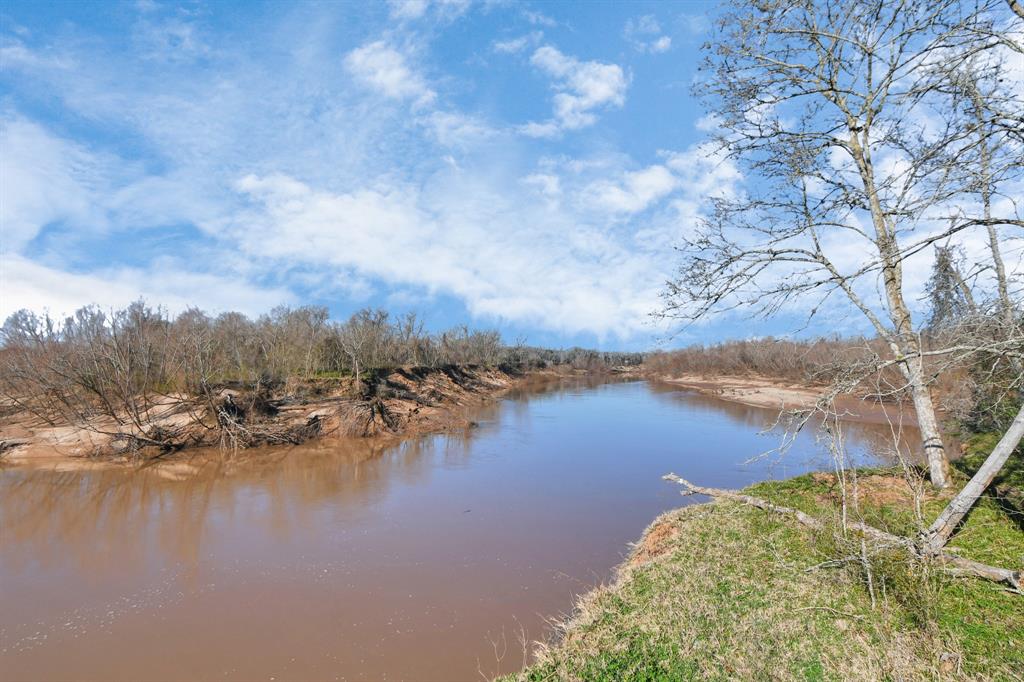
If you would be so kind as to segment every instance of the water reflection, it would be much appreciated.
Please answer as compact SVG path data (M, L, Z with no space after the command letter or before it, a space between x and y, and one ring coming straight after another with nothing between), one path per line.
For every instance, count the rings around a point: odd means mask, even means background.
M922 457L919 433L910 416L904 414L896 407L886 409L867 403L861 403L851 399L839 405L841 418L837 428L833 425L832 432L841 436L852 464L873 464L881 462L895 461L897 454L910 462L920 462ZM766 430L778 439L768 446L773 448L786 442L787 423L780 419L777 411L726 400L696 392L666 382L651 382L649 386L651 393L661 399L686 407L695 413L723 415L740 425L759 431ZM805 429L816 438L823 440L829 436L821 428L823 421L819 416L809 421Z

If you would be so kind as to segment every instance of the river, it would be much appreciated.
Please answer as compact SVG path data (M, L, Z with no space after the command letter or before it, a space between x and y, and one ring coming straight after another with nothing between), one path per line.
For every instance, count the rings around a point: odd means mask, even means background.
M548 636L550 620L570 611L574 596L607 579L651 520L665 510L693 501L659 478L672 470L699 484L732 488L832 465L812 433L801 435L787 452L747 460L778 445L779 433L761 433L776 414L663 385L640 382L563 381L518 390L477 410L475 427L459 433L428 436L385 448L363 441L324 441L300 447L245 452L231 457L194 456L172 466L58 472L18 467L0 468L0 676L6 680L478 680L522 667L523 641ZM844 430L852 453L868 462L891 440L885 427L849 423Z

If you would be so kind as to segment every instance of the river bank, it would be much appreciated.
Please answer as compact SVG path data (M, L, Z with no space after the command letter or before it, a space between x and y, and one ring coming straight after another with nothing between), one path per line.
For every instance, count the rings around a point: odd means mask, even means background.
M265 435L250 445L291 445L312 440L348 438L369 439L381 446L432 433L462 430L473 427L472 411L481 404L496 400L515 389L527 389L567 379L620 380L646 380L669 387L678 387L727 402L771 411L811 409L825 389L762 376L702 375L656 376L622 367L599 372L563 366L521 371L499 367L455 366L438 368L402 368L376 373L359 388L350 377L330 377L290 382L258 395L224 386L214 393L215 407L231 406L242 430ZM193 454L225 448L237 451L239 445L224 437L226 429L218 430L208 405L195 398L171 395L155 399L146 420L151 427L182 430L185 446L172 448L148 447L129 449L115 431L125 427L100 418L76 424L48 424L24 410L8 410L0 420L0 461L8 464L54 467L60 470L121 465L153 461L164 467L185 449ZM841 395L836 405L845 422L915 428L916 420L898 407Z
M843 490L834 475L820 473L752 485L746 492L829 521L828 531L813 531L787 517L726 500L694 505L664 513L649 526L610 582L580 597L572 615L560 624L556 638L538 646L534 664L508 680L709 679L1018 679L1024 664L1020 638L1024 622L1019 596L986 581L954 577L909 561L904 553L876 548L863 555L857 539L844 539L839 527ZM950 546L961 557L1013 567L1024 567L1024 533L1019 515L993 499L982 499ZM854 514L892 532L912 535L917 526L914 517L915 497L910 484L895 470L863 470L845 494ZM926 522L938 514L950 495L927 492L919 499Z
M233 419L227 428L217 428L218 420L202 399L176 395L156 397L144 421L149 429L178 430L183 446L171 448L147 446L129 449L117 432L133 428L98 416L75 424L49 424L25 410L9 410L0 421L0 453L7 464L53 466L60 470L130 464L148 460L171 460L175 454L223 448L239 449L230 438L233 432L268 434L252 445L293 445L311 440L348 438L367 439L382 447L409 438L434 433L472 428L471 412L482 404L501 398L508 390L559 380L579 374L566 367L522 372L494 367L452 366L439 368L401 368L377 373L358 387L350 377L331 377L293 382L259 393L223 386L212 395L221 420L228 411Z
M650 376L651 380L679 386L724 400L761 408L791 411L813 409L817 401L829 390L827 386L796 383L775 377L759 375L729 375L674 374ZM902 410L898 404L881 402L849 395L840 395L834 401L836 410L845 420L877 424L897 424L907 427L917 427L916 418L912 410Z

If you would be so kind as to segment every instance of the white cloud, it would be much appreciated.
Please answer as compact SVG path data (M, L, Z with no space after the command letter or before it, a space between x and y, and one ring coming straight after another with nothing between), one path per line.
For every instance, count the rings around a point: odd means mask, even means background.
M492 48L495 52L509 54L519 53L528 47L539 43L543 36L542 31L534 31L530 33L517 38L492 42Z
M716 113L709 113L703 115L696 121L695 126L700 132L710 133L717 132L721 126L721 119Z
M593 124L596 120L595 109L624 105L628 80L620 66L594 61L581 61L550 46L542 46L535 51L531 58L531 63L554 79L553 120L544 123L531 122L521 127L521 132L531 137L549 137L565 130L576 130Z
M679 181L664 165L653 165L643 170L625 173L621 181L604 180L593 183L586 191L588 198L596 205L617 213L636 213L644 210L676 189Z
M367 44L353 50L345 58L344 63L347 69L357 80L390 98L402 100L415 100L416 105L429 105L436 97L436 93L428 87L424 79L408 65L405 56L381 39Z
M443 20L451 20L463 14L471 6L471 0L388 0L390 18L397 21L409 21L419 19L425 16L430 9L434 9L436 16Z
M199 188L203 181L180 171L161 176L146 174L142 166L111 154L98 152L64 138L21 116L12 115L0 118L0 229L0 252L19 252L43 230L52 225L79 237L104 234L124 224L140 230L182 223L194 223L200 228L216 223L225 207L209 197L214 187Z
M3 65L5 70L15 68L39 68L70 69L75 65L69 60L60 56L44 55L38 53L27 48L19 39L5 36L4 43L0 48L0 61Z
M438 143L446 147L469 147L486 141L495 137L499 132L485 121L477 117L450 111L445 112L437 111L424 117L421 122L431 133Z
M556 175L548 173L534 173L523 178L523 182L528 186L536 188L542 194L550 198L556 198L562 195L560 178Z
M624 38L639 52L659 53L665 52L671 48L672 42L671 37L662 34L662 28L653 15L645 15L627 20L623 32Z
M426 299L442 293L462 302L481 321L505 320L557 332L628 338L650 331L648 314L659 306L660 287L675 265L671 248L683 228L675 202L690 201L689 216L702 207L682 183L704 187L695 174L674 168L669 154L643 165L619 153L537 161L535 147L491 115L459 107L382 107L380 97L425 104L437 97L411 56L426 49L411 36L368 41L348 54L339 70L338 44L311 29L303 13L288 32L250 46L232 45L230 55L210 54L211 68L192 70L190 78L178 78L180 64L124 61L93 49L87 41L47 53L52 63L27 54L19 68L57 97L71 116L125 136L146 153L146 164L121 158L97 135L94 146L67 141L38 125L16 133L24 149L0 159L20 184L3 184L14 200L4 202L4 239L16 234L18 247L3 258L3 310L26 306L64 311L92 301L115 306L142 295L157 303L262 311L279 301L344 300L332 282L346 282L346 297L394 293ZM602 108L623 105L628 82L620 66L576 59L553 48L525 48L535 67L552 78L555 104L552 119L529 124L537 133L553 135L592 123ZM155 252L194 253L186 263L102 252L105 240L135 238L139 230L184 223L200 230ZM72 270L62 268L62 244L43 255L21 249L43 226L56 221L105 232ZM274 286L258 284L267 272L275 272ZM595 199L586 192L603 187L609 190Z
M98 223L105 222L104 213L93 202L93 185L103 182L101 166L86 149L53 136L40 126L21 117L11 117L0 120L0 237L0 252L18 251L34 238L48 223L67 220Z
M543 122L530 122L519 126L518 130L523 134L529 137L538 138L552 138L557 136L561 133L561 128L557 122L553 121Z
M234 310L254 316L265 312L275 305L296 303L294 295L284 289L255 286L235 276L191 272L169 263L156 262L145 267L121 267L80 274L45 266L16 255L4 254L0 259L0 320L23 307L37 311L47 310L54 316L67 315L86 304L96 304L105 308L122 307L141 297L151 303L166 306L173 314L196 305L212 312Z
M209 55L212 49L205 41L196 23L180 16L174 16L158 18L144 15L137 23L134 30L134 39L138 53L147 59L171 62L184 62Z
M659 53L667 51L671 46L671 38L667 36L661 36L652 43L651 43L649 48L652 53Z
M429 4L429 0L388 0L391 19L416 19L422 17L427 11Z
M252 201L252 211L241 217L232 234L245 254L320 267L351 269L359 275L418 290L455 296L463 301L474 316L516 322L567 333L589 332L598 336L628 338L647 326L649 312L657 306L660 285L670 268L670 252L658 243L640 249L630 240L610 236L604 225L552 203L532 200L504 178L483 178L469 170L447 171L419 186L378 185L343 193L320 192L287 176L245 177L238 186ZM559 190L559 179L551 173L528 176L522 184L529 193L537 189L554 197Z
M692 14L682 13L677 16L676 24L684 31L692 36L698 36L707 33L711 28L711 22L706 14Z
M733 161L727 157L724 151L712 143L707 142L693 145L683 152L669 151L662 151L661 155L665 160L665 164L679 179L680 184L686 187L688 193L693 196L705 198L719 196L726 197L732 195L743 178L741 173Z
M9 113L0 120L0 320L18 308L45 309L62 316L84 305L121 306L141 296L176 311L193 304L216 310L236 309L255 314L275 304L295 300L285 288L253 285L244 274L252 264L230 263L230 254L216 256L217 276L194 270L203 266L195 258L186 265L164 259L130 266L106 264L106 255L89 240L107 240L120 231L128 240L164 225L190 223L200 226L216 223L225 206L196 191L194 183L210 184L210 177L181 177L173 171L164 176L147 175L141 165L74 143L19 115ZM31 259L24 254L28 244L50 226L61 235L36 248L45 250ZM68 257L81 263L94 263L92 271L74 272L61 267ZM197 243L188 243L179 248L199 251Z
M552 18L539 12L528 10L524 10L522 14L525 19L531 24L548 27L555 27L559 23Z

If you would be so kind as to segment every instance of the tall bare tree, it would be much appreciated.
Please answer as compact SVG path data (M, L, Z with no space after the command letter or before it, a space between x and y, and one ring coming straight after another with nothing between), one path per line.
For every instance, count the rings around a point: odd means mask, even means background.
M977 183L977 174L960 162L964 154L977 149L976 120L950 104L948 73L940 65L989 51L1005 39L1007 16L1003 0L746 0L720 18L696 91L704 99L717 126L716 141L750 178L741 196L715 198L713 213L684 241L680 271L667 289L665 315L691 321L719 311L742 309L769 316L794 305L818 315L836 294L861 313L887 346L904 379L918 419L933 485L948 486L949 466L925 364L925 348L905 293L904 270L907 260L936 242L974 230L1000 225L1024 226L1019 215L998 216L966 214L959 204ZM1019 167L1001 175L989 172L989 182L1008 182ZM986 77L1000 77L1001 62L991 59Z

